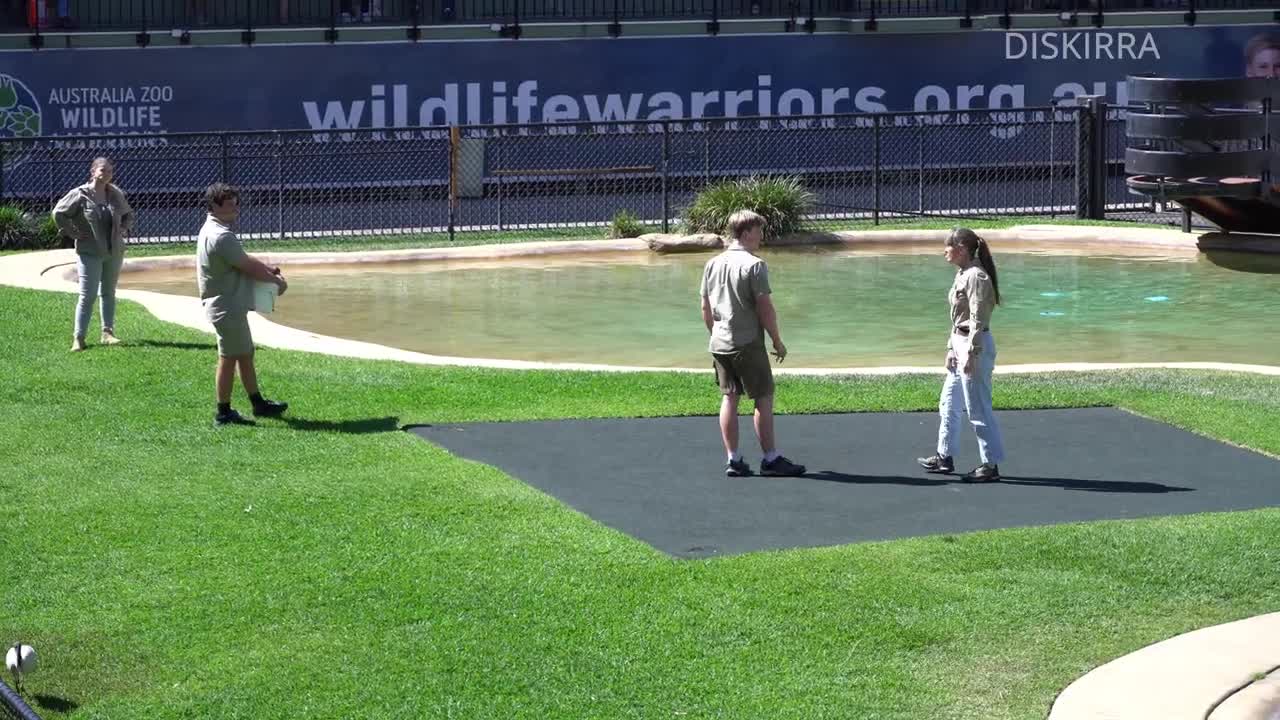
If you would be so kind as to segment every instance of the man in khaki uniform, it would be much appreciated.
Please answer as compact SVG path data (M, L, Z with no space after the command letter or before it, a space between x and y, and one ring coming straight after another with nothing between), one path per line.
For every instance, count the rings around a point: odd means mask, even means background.
M264 399L259 391L254 362L254 346L247 317L248 312L254 309L254 281L275 283L281 295L287 290L287 283L278 268L273 268L246 253L231 227L239 217L239 194L234 188L224 183L214 183L207 188L205 198L208 215L199 235L197 249L197 278L200 297L208 319L215 329L219 354L216 372L217 408L214 425L253 424L230 407L231 395L237 366L240 372L241 382L250 397L255 417L274 417L283 414L289 405Z
M750 466L738 451L739 428L738 419L739 398L744 392L755 401L755 430L764 455L760 474L770 476L799 476L807 470L782 456L775 446L773 415L774 381L763 334L768 333L779 363L785 359L787 351L781 339L771 295L767 264L755 254L763 239L765 219L754 212L742 210L729 217L729 227L733 239L724 252L707 262L703 272L700 291L702 316L710 337L709 346L720 390L723 396L719 419L722 437L727 454L726 475L734 477L751 474Z

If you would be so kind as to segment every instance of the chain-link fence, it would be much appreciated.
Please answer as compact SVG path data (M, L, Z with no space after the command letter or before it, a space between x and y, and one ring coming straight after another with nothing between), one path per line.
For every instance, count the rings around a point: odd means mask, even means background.
M242 189L241 235L261 239L442 233L495 235L553 230L597 237L617 214L626 211L657 230L678 230L682 213L699 191L713 183L755 176L794 177L817 197L809 219L819 226L834 227L855 222L884 223L924 217L958 218L1006 215L1076 216L1088 203L1089 125L1079 107L698 120L666 120L322 132L306 131L1 140L0 202L44 214L65 191L86 181L91 159L104 154L116 161L116 182L127 191L138 216L133 243L193 239L203 221L202 192L212 181L227 181Z

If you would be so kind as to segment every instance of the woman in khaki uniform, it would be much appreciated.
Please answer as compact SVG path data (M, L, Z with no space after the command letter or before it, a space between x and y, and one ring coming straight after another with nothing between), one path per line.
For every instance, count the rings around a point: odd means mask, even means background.
M99 156L90 165L90 182L72 189L57 202L52 215L59 229L74 240L77 254L80 293L76 308L72 351L84 351L87 328L97 296L101 294L102 344L107 345L118 343L115 333L116 287L124 256L124 239L133 227L135 217L124 192L112 183L114 167L110 159Z
M956 228L948 237L944 250L947 261L959 268L948 296L951 313L951 329L945 359L947 373L939 404L941 418L936 455L917 460L928 472L949 473L954 471L954 457L957 453L961 411L966 412L977 436L981 465L963 476L965 482L988 482L1000 479L998 464L1003 460L1004 451L1000 430L992 409L992 376L996 355L996 343L990 329L990 320L994 307L1000 303L996 266L987 243L969 228Z

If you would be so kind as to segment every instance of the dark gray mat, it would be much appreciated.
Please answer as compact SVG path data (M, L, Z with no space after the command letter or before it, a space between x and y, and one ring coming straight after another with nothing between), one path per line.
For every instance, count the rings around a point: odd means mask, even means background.
M1000 484L960 484L958 475L976 464L976 440L967 426L955 476L932 476L917 467L914 458L933 452L938 419L936 413L884 413L779 416L776 423L781 451L810 471L805 478L725 478L717 421L713 417L482 423L411 427L412 432L460 456L496 466L601 522L677 557L704 557L767 549L823 546L862 541L1069 522L1236 510L1280 505L1280 461L1110 408L998 412L1008 453ZM757 473L760 457L749 417L741 421L742 450Z

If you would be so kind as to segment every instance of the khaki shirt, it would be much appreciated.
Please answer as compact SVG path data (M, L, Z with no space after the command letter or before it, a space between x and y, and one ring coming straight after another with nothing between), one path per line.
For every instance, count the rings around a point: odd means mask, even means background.
M723 252L707 262L701 280L700 295L708 300L714 320L709 344L710 353L736 353L756 341L762 341L763 331L757 310L756 299L759 295L771 293L766 262L734 242Z
M60 231L74 240L77 253L101 257L120 256L124 254L124 238L133 228L135 216L124 192L114 185L108 185L106 189L106 204L99 204L94 198L92 183L86 183L67 192L55 205L51 215Z
M228 314L244 314L253 309L254 295L254 280L236 267L248 256L242 245L232 230L212 216L208 216L199 234L197 245L197 278L199 294L209 319L213 323Z
M990 278L978 262L958 271L948 295L952 325L947 345L948 350L963 350L974 356L981 351L983 339L981 331L989 329L991 316L995 307L995 290ZM967 337L956 333L957 328L966 328L970 331ZM957 335L963 344L962 348L956 343Z

